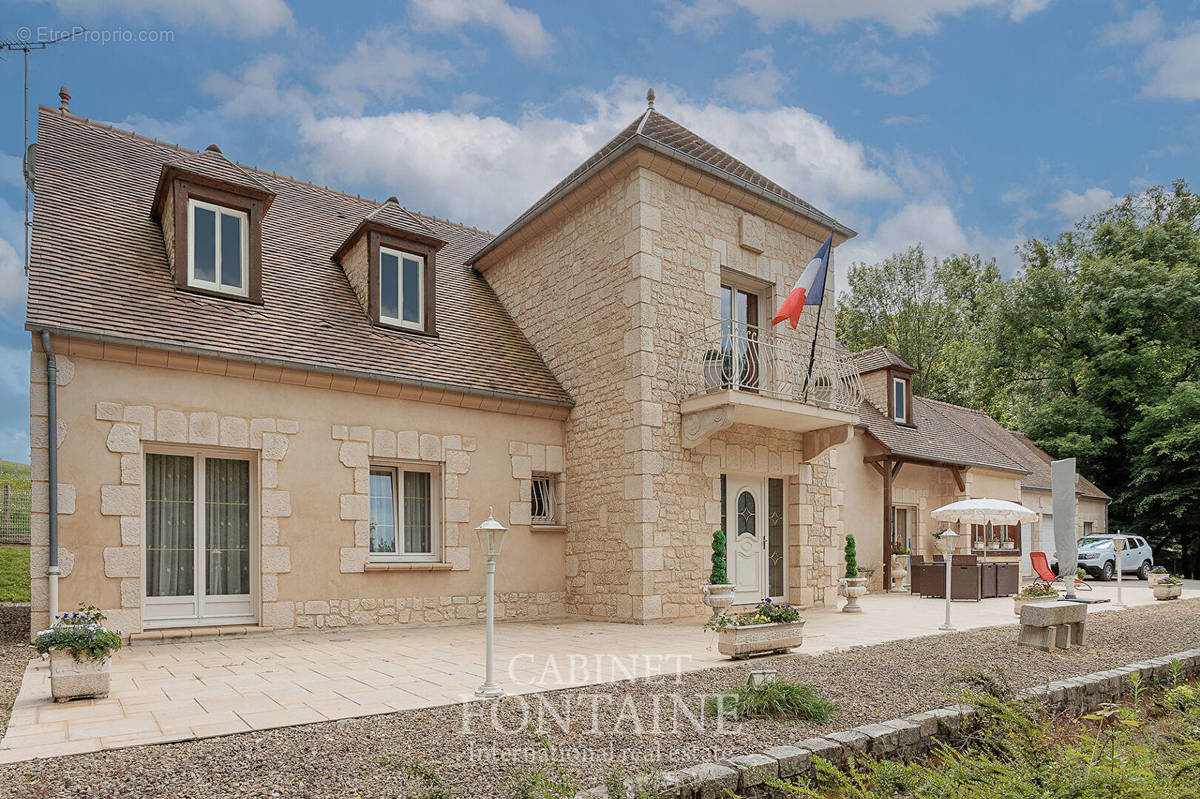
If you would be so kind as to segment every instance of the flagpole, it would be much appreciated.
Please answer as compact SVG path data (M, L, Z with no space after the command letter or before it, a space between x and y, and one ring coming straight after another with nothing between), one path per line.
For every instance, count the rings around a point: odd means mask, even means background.
M811 350L810 355L810 359L802 392L803 402L807 404L809 384L815 361L815 354L819 332L819 325L824 302L822 296L818 309Z

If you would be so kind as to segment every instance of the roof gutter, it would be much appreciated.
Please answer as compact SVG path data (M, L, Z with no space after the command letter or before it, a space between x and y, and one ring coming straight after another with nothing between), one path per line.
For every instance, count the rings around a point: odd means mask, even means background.
M58 580L61 573L58 560L58 502L57 425L57 364L49 332L43 328L40 332L42 346L46 357L46 366L48 473L49 546L47 575L48 583L48 607L51 624L57 618L59 610Z
M807 218L850 238L857 236L857 232L823 213L788 200L739 177L711 165L697 158L663 144L638 132L559 189L541 200L522 214L487 244L466 260L466 265L473 266L518 231L596 173L617 160L634 148L639 146L686 164L719 180L732 183L752 194Z
M574 408L573 400L552 400L495 389L468 387L441 381L397 378L370 372L347 369L284 359L240 354L183 344L168 343L139 337L97 333L67 326L49 326L42 329L43 341L48 341L48 331L91 341L116 343L128 346L141 347L162 351L224 359L278 368L309 370L354 379L366 379L424 389L440 390L498 399L523 402L551 407Z

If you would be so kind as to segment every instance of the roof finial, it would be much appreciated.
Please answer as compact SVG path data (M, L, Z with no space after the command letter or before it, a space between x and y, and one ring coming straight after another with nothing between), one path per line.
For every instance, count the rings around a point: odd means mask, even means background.
M63 112L68 112L69 110L70 93L66 85L61 86L59 91L60 103L59 110Z
M654 107L655 97L655 93L652 87L647 90L646 99L648 104L648 108L652 109Z

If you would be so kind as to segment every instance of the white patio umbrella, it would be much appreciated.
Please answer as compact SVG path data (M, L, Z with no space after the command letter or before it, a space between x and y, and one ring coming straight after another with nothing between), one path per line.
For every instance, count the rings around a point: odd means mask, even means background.
M936 521L967 523L971 524L1016 525L1037 521L1039 517L1036 512L1018 503L997 499L984 498L957 501L933 510L931 514ZM986 561L986 547L983 557Z

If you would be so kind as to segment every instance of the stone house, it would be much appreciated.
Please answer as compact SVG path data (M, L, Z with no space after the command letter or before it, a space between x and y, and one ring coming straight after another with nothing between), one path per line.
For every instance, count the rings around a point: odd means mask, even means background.
M873 571L871 586L878 591L890 583L890 549L902 544L916 554L931 556L937 552L931 535L947 526L932 519L932 510L962 499L987 497L1018 502L1041 514L1040 522L989 531L978 524L956 532L963 536L960 552L984 556L993 561L1020 561L1022 577L1034 577L1029 554L1036 550L1054 554L1050 480L1050 457L1023 434L1003 428L983 412L917 396L912 393L912 378L918 371L883 346L853 354L866 393L853 441L839 449L840 478L847 493L846 526L857 535L859 562ZM1076 528L1078 537L1106 531L1109 496L1081 475L1077 484Z
M823 311L807 307L797 331L764 324L824 239L841 244L854 232L654 109L646 111L497 236L407 209L394 197L381 203L235 163L215 147L190 151L49 108L40 109L27 327L31 334L31 428L34 504L31 570L34 630L45 627L52 609L97 604L115 627L135 639L237 634L249 631L464 622L483 615L483 567L472 531L491 511L510 528L497 576L499 618L584 617L639 622L699 616L713 529L729 529L731 574L744 601L769 596L807 606L832 603L850 521L870 539L873 457L886 451L869 410L887 407L872 392L874 374L834 342L833 279L826 282ZM984 463L965 465L970 486L988 486L992 471ZM1034 473L1020 466L997 473L1016 484ZM932 403L913 398L917 424Z

